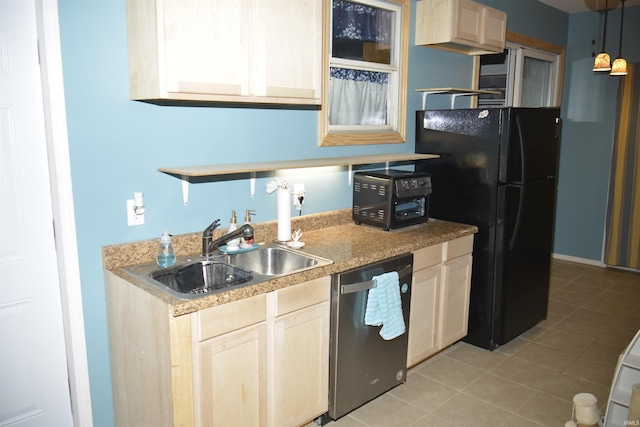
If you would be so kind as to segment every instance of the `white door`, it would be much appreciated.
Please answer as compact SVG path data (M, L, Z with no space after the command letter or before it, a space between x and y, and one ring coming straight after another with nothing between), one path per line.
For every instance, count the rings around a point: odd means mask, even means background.
M60 294L53 231L53 223L37 43L36 12L34 0L0 0L0 426L73 426L72 420Z

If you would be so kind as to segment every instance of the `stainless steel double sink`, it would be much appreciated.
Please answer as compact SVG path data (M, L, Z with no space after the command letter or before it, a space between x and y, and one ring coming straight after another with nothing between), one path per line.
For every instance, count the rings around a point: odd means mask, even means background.
M125 268L128 273L180 299L194 299L208 294L221 292L241 287L260 283L285 275L296 273L331 264L332 261L285 247L276 243L269 243L261 245L255 250L230 254L221 254L206 258L197 256L193 257L179 258L173 267L161 269L155 263L151 263Z

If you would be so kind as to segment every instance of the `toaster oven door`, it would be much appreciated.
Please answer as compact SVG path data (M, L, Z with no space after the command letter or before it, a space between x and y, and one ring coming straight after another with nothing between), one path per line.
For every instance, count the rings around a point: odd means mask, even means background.
M391 228L395 228L410 225L426 222L428 218L428 195L416 195L418 196L406 197L402 197L394 198L392 206L393 211L391 217Z

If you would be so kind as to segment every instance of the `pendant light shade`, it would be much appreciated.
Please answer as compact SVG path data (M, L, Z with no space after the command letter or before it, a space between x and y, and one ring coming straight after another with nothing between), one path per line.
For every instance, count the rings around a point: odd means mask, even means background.
M594 63L593 71L600 72L606 71L610 71L611 70L610 59L610 55L603 51L596 56Z
M605 52L605 47L607 27L608 7L608 0L605 0L605 12L604 29L603 38L602 51L596 57L594 63L593 71L598 72L611 71L610 59L610 55Z
M619 57L613 62L610 74L610 75L617 76L622 76L627 75L627 62L624 58L620 57Z
M612 69L610 75L618 76L622 76L627 75L627 62L622 56L622 45L623 33L624 11L624 1L626 0L621 0L622 7L621 12L620 35L619 50L619 54L617 59L613 62Z

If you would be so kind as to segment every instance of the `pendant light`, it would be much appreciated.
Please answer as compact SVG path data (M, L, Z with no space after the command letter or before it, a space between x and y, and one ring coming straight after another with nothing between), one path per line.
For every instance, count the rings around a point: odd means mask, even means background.
M605 45L607 28L608 6L608 0L605 0L605 9L604 32L603 37L602 52L596 56L594 64L593 71L597 72L610 71L611 69L610 60L610 56L605 51Z
M624 1L626 0L621 0L622 5L621 16L620 31L619 54L613 63L610 75L617 76L622 76L627 75L627 62L622 56L622 45L623 31L624 9Z

